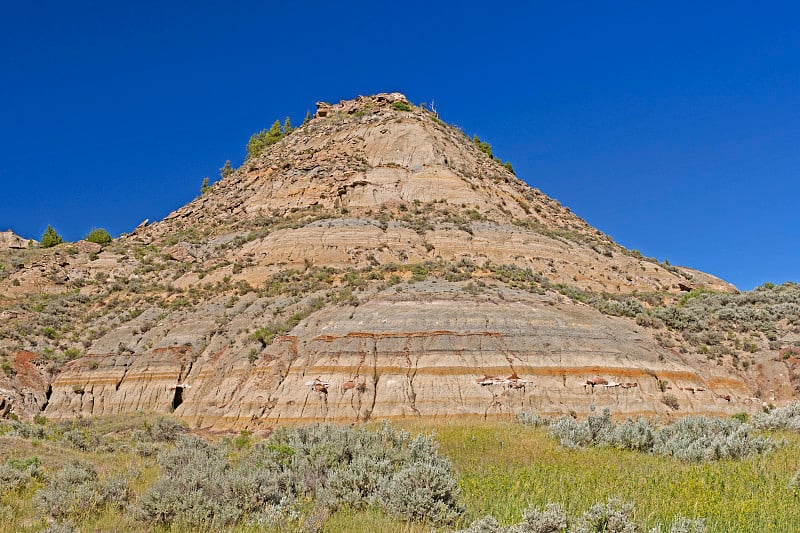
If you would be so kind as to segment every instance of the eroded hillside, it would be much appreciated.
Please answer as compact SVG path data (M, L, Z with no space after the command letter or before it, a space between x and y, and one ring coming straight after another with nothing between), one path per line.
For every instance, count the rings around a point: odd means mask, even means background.
M45 249L16 249L0 252L0 346L4 353L3 411L27 417L41 411L54 418L136 411L174 412L195 426L219 429L266 426L297 419L362 420L377 417L500 414L532 407L544 412L586 412L591 404L629 413L735 412L792 397L800 297L795 286L767 287L749 300L720 279L691 269L655 262L620 246L550 198L525 184L457 129L396 93L319 105L316 117L245 163L163 221L139 227L105 247L83 241ZM772 310L773 296L786 305Z

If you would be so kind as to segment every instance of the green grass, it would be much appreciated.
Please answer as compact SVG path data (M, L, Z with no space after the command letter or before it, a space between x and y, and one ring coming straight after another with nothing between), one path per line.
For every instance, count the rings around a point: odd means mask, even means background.
M800 532L800 498L787 486L800 466L800 435L787 432L774 435L787 443L772 453L744 460L697 464L680 462L673 459L605 448L566 449L547 436L546 429L528 427L509 420L460 420L448 421L401 421L394 424L413 433L435 431L442 452L453 461L463 492L462 500L468 510L460 527L486 515L494 515L503 525L520 522L525 510L532 505L542 507L549 502L563 504L570 516L579 515L593 504L615 497L635 504L635 518L649 529L659 522L668 522L678 513L691 518L706 518L709 532ZM136 494L141 494L157 477L158 470L153 457L143 458L131 453L108 454L77 451L58 442L20 439L0 436L0 454L3 459L38 456L47 475L75 457L92 462L102 478L131 469L141 472L131 486ZM402 522L375 510L360 512L342 510L330 515L323 531L415 533L432 530L424 524ZM21 493L0 494L0 503L12 510L0 523L0 531L36 531L44 526L31 503L32 494L42 484L34 482ZM130 531L143 529L130 514L108 509L97 516L87 517L77 524L83 531L108 530ZM97 430L105 434L144 424L143 418L135 417L127 421L118 417L101 421Z
M483 422L439 424L434 428L442 450L456 465L468 513L468 521L490 514L504 524L518 523L524 511L532 505L543 507L547 502L562 503L570 515L578 515L595 503L615 497L635 504L635 517L649 527L668 521L678 513L691 518L707 518L708 532L788 532L800 530L800 500L787 486L800 466L800 436L786 433L786 445L769 454L745 460L697 464L680 462L673 459L605 448L566 449L547 436L546 429L525 427L510 421ZM421 424L408 429L426 429Z

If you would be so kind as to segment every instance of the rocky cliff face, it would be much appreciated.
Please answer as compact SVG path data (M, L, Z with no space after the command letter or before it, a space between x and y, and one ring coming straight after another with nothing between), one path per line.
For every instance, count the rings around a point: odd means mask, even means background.
M767 360L746 371L729 360L714 365L675 331L659 327L650 310L699 291L735 291L728 283L695 270L661 264L624 249L553 200L522 182L460 132L396 92L320 106L316 117L214 185L209 191L156 224L144 225L105 248L83 242L8 255L0 282L2 308L9 317L0 330L0 344L12 366L0 391L15 413L29 416L39 409L52 418L139 411L173 412L197 427L219 429L263 427L298 420L361 420L405 416L496 415L532 408L545 412L586 412L591 404L621 413L734 412L759 403L755 390L767 383L776 399L793 395L791 380L780 378L784 363Z

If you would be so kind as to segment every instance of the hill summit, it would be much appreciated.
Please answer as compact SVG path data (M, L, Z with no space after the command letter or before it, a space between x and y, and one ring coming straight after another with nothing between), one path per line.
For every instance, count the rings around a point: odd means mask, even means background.
M17 235L10 230L0 232L0 251L5 251L7 250L28 248L31 245L29 241Z
M196 199L155 224L144 224L105 247L83 241L55 247L8 252L9 267L0 278L4 322L0 343L8 364L3 390L6 411L28 416L40 411L53 418L138 411L173 412L196 428L257 429L294 421L507 414L530 408L544 412L585 412L594 405L622 413L733 412L755 402L756 389L766 384L779 397L791 394L792 381L779 378L781 366L762 365L757 375L738 366L743 345L712 364L697 339L672 319L678 307L707 294L735 298L735 288L712 275L655 261L622 247L551 198L516 177L510 167L493 158L490 146L441 121L434 111L410 103L401 93L390 93L319 105L315 116L301 127L279 131L237 169L228 169ZM716 344L734 346L730 335Z

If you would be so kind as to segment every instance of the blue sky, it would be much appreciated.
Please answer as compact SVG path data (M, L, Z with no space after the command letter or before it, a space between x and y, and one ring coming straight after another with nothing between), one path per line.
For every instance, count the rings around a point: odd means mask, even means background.
M800 194L800 41L797 3L699 2L351 2L147 2L74 2L5 3L0 26L0 228L38 239L49 223L71 241L85 236L92 227L104 227L115 235L132 229L144 219L159 220L197 195L203 176L214 178L226 158L239 165L249 135L288 115L297 124L316 101L333 101L384 91L403 91L414 103L434 101L442 118L490 142L499 158L511 161L519 175L625 245L662 260L706 270L747 290L766 281L800 281L800 224L797 205Z

